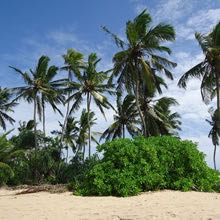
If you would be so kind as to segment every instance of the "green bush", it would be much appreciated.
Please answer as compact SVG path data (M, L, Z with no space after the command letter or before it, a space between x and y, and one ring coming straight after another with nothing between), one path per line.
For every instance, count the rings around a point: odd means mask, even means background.
M0 162L0 186L7 183L8 180L13 177L14 174L10 166L4 163Z
M104 144L98 147L98 152L103 153L103 157L98 164L94 165L93 168L86 172L84 180L78 185L77 193L83 195L105 195L126 196L135 195L143 191L165 189L171 189L187 191L187 190L210 191L220 191L220 178L218 173L207 166L204 159L204 154L198 151L196 144L190 141L183 141L177 138L168 136L164 136L162 137L152 137L145 139L140 137L133 140L127 139L118 139Z

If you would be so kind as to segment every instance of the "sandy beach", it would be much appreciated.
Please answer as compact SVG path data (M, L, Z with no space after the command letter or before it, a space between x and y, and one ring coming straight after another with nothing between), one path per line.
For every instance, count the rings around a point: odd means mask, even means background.
M84 197L74 196L69 192L58 194L53 194L45 192L34 193L30 194L16 195L16 191L1 189L0 192L0 220L13 220L17 219L21 220L26 219L30 220L33 219L60 219L67 220L71 219L78 220L94 219L98 220L119 220L144 219L142 220L151 219L220 219L220 194L216 193L186 192L171 191L151 192L140 194L142 195L127 198L107 197Z

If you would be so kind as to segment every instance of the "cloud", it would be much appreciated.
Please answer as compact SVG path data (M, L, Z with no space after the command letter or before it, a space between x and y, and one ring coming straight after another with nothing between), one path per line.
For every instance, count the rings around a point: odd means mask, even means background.
M130 1L134 6L134 10L136 14L140 13L144 9L148 9L153 17L153 23L155 24L161 22L166 22L170 23L176 27L177 38L188 40L194 40L194 33L197 31L206 33L210 31L210 27L213 27L220 19L219 15L220 13L220 1L215 1L207 0L202 2L198 0L190 1L192 0L163 0L153 2L157 6L148 8L149 5L143 0Z
M157 7L156 6L154 18L158 21L162 21L166 20L170 21L175 22L181 18L182 18L183 15L189 13L192 9L192 3L191 1L175 0L161 0Z
M186 24L190 27L196 28L200 31L201 31L205 32L210 31L210 27L211 27L216 24L220 21L220 16L219 18L220 12L220 8L214 8L216 9L202 10L198 11L196 15L189 18Z
M184 23L177 26L177 36L182 39L189 40L193 40L195 39L194 34L196 32L200 32L205 34L211 31L214 27L220 20L219 13L220 15L220 7L218 8L217 8L206 10L200 10L194 15L188 18L188 19L184 25Z
M147 5L145 4L140 4L140 3L136 5L135 7L135 11L138 15L140 13L147 8Z

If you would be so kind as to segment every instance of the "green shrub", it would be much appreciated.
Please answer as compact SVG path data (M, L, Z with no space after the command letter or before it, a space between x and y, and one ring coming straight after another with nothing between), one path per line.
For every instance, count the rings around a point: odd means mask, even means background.
M133 140L127 139L118 139L98 146L98 152L103 153L103 157L102 160L85 173L85 179L78 185L77 194L86 195L105 195L126 196L135 195L143 191L163 189L171 189L187 191L188 190L211 191L220 191L220 179L219 174L207 166L204 159L204 154L198 151L196 144L190 141L183 141L177 138L168 136L161 137L151 137L146 139L139 137Z
M7 183L8 180L13 177L14 174L10 166L4 163L0 162L0 186Z

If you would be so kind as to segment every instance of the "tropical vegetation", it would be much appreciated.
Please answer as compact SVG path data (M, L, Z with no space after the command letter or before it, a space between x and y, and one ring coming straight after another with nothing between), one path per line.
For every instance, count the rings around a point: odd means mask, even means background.
M76 194L85 195L106 195L125 196L134 195L142 191L163 189L213 191L220 191L220 177L218 172L208 167L204 160L205 155L198 150L196 144L190 141L180 139L179 134L181 127L181 115L173 109L178 105L178 101L171 97L164 96L163 92L168 88L168 80L173 80L173 69L177 64L172 61L172 52L168 45L175 40L175 28L169 24L160 23L155 26L149 13L145 10L135 18L126 23L125 32L125 38L122 39L106 27L102 27L105 33L111 36L119 50L112 57L113 69L105 69L100 65L102 61L95 52L87 56L74 49L67 49L66 54L62 55L63 63L60 67L50 64L50 58L44 54L37 61L36 67L26 71L10 66L12 70L20 76L23 82L16 88L0 88L0 126L4 133L0 135L0 185L39 184L47 183L52 184L67 184ZM185 88L187 82L190 77L202 78L201 89L203 99L206 103L217 96L217 107L210 110L211 118L205 120L212 126L208 135L212 140L214 147L213 163L216 170L216 148L219 144L220 126L220 36L220 22L210 34L204 35L196 33L196 37L205 55L206 59L182 75L178 85ZM19 121L19 127L6 133L9 124L14 124L18 118L13 118L13 112L22 99L33 107L33 117L28 121ZM57 122L58 128L49 133L47 126L47 117L46 110L49 106L63 118ZM108 127L104 129L97 112L101 113L104 119L109 121L109 111L114 116Z

